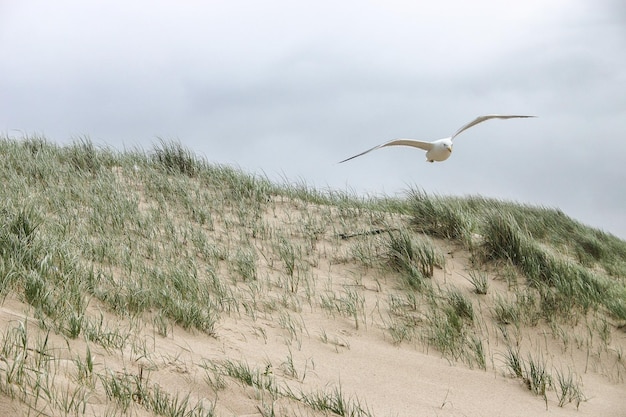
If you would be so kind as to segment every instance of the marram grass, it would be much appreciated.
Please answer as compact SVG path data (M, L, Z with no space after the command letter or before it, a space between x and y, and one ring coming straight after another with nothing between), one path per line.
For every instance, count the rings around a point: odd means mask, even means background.
M590 340L572 341L591 355L607 355L611 328L626 324L626 243L607 233L584 226L559 211L478 197L443 197L411 189L404 198L371 198L333 190L319 191L304 184L279 183L199 158L179 143L161 140L152 150L119 152L96 146L86 137L62 147L35 136L18 140L0 138L0 299L15 298L27 304L35 319L15 322L0 335L0 352L3 359L0 392L33 407L33 414L82 415L88 407L90 393L99 388L118 413L139 409L160 415L214 415L213 402L197 401L184 393L165 392L156 382L135 372L115 373L96 360L90 348L71 355L79 384L62 392L53 383L60 361L48 338L53 335L63 338L68 346L78 339L109 352L150 351L135 339L137 329L153 326L155 337L169 337L182 329L215 338L224 317L275 320L289 348L299 349L315 333L338 352L350 351L349 340L317 329L307 329L301 312L320 308L331 319L344 320L353 332L371 332L380 316L391 343L419 344L454 362L486 371L497 355L489 344L489 332L505 334L504 367L542 397L555 393L559 406L585 401L577 372L549 367L540 355L524 356L513 339L524 327L588 325L590 335L602 341L600 354ZM272 401L280 397L329 415L373 416L363 400L346 395L340 387L300 393L246 362L226 360L207 365L207 383L216 394L234 380L267 394L263 413L273 415ZM394 284L397 291L372 305L368 297L380 290L372 283L363 284L358 271L350 283L321 290L323 278L314 271L323 255L338 264L350 262ZM442 241L467 251L471 255L470 290L439 285L433 277L447 273L446 257L436 243ZM503 296L485 272L489 268L520 275L523 284ZM336 251L332 245L350 238L350 250ZM625 371L621 353L617 354L616 369ZM288 362L290 375L305 375ZM120 320L105 320L102 309ZM268 338L259 324L257 332Z

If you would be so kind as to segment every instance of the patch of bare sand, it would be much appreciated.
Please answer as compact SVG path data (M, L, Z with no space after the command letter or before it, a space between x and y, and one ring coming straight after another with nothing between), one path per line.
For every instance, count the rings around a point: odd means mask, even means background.
M267 339L256 337L251 330L245 330L254 324L241 321L223 324L218 341L209 343L203 338L178 336L177 340L186 340L188 350L215 358L229 358L244 361L263 370L267 364L273 364L277 375L281 374L280 367L290 355L302 379L297 381L286 380L293 388L305 392L312 392L340 386L347 399L356 397L377 416L413 416L417 415L460 416L588 415L621 416L626 408L623 384L612 384L594 375L585 376L585 393L589 398L577 412L572 404L560 409L553 398L549 398L548 410L542 398L532 395L521 381L504 376L497 371L470 370L460 364L452 364L436 355L426 354L411 346L394 346L375 329L355 331L349 322L303 314L311 335L303 337L300 348L286 346L283 334L269 323L256 323L268 329ZM257 405L239 397L227 398L219 396L225 415L240 415L253 412ZM320 341L316 334L315 328L322 329L329 335L338 335L348 347L338 349Z
M4 394L0 394L0 415L5 416L11 416L26 415L29 411L27 406L15 399L10 398L9 396Z

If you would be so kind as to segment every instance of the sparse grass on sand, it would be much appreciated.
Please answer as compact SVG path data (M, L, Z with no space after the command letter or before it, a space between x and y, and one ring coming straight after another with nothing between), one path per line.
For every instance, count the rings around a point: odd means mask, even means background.
M623 396L626 370L626 242L571 219L559 210L528 206L479 197L441 197L413 189L403 198L364 198L332 190L320 191L301 184L275 184L263 177L202 160L177 142L160 141L152 150L119 152L97 147L87 137L61 147L35 136L20 139L0 138L0 322L0 412L8 415L315 416L405 416L453 410L469 416L486 403L454 393L446 379L435 380L407 369L408 363L439 364L436 372L479 379L509 395L527 396L527 415L542 409L573 411L586 408L611 415L626 406ZM481 410L481 415L506 415L506 411ZM407 370L411 377L392 384ZM376 371L371 380L361 376Z

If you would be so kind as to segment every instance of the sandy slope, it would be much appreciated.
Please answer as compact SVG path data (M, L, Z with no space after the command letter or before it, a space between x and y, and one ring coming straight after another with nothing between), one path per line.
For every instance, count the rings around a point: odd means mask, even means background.
M252 368L266 369L270 365L270 374L296 391L310 392L340 387L346 398L357 399L376 416L505 416L558 415L623 416L626 412L626 385L622 382L611 382L607 377L591 372L583 375L585 395L589 398L578 410L571 403L563 408L557 406L555 393L548 393L548 410L542 398L532 395L520 380L506 376L496 357L487 371L467 368L464 364L450 362L418 342L394 345L384 331L384 321L376 303L382 304L387 293L394 290L391 280L378 281L379 288L374 280L376 273L360 277L362 290L367 294L366 305L368 316L357 331L353 319L340 316L333 317L316 306L303 305L301 310L285 312L302 328L293 336L278 323L279 313L260 313L255 320L239 313L226 316L220 323L215 336L187 332L175 327L168 337L155 336L147 325L141 331L138 337L146 339L148 356L131 348L110 352L92 345L98 367L136 375L141 367L145 377L172 392L191 393L194 398L206 398L217 403L216 412L222 416L260 416L260 406L274 402L270 397L226 377L227 386L216 393L204 381L206 373L200 365L206 361L234 360L247 362ZM28 310L27 306L15 300L6 300L0 312L4 329L21 318ZM274 404L276 415L316 415L306 407L285 399L276 399ZM325 276L336 286L353 282L353 265L340 265L329 269ZM111 408L102 392L97 389L89 396L88 414L101 415ZM68 349L60 336L53 336L57 349L68 350L59 356L68 359L85 351L87 345L81 340L70 341ZM26 414L26 407L2 395L0 399L1 415ZM439 270L437 279L451 281L459 277ZM298 377L284 370L290 356ZM457 270L461 268L458 255L448 263ZM624 333L618 333L616 342L623 345ZM119 319L107 313L105 317L113 323ZM133 412L141 415L150 415L138 407ZM500 349L492 346L494 353Z
M559 408L554 389L547 392L548 401L531 393L521 380L509 376L501 360L505 345L495 325L488 319L494 295L506 291L506 285L491 275L492 286L487 296L472 294L466 278L469 254L447 242L436 242L441 253L446 256L446 269L435 271L434 282L443 287L456 287L467 295L486 318L483 324L488 370L470 369L465 363L448 360L418 337L395 345L388 330L390 319L389 296L400 292L398 277L386 269L367 268L345 255L353 241L336 239L328 231L314 246L318 256L309 269L314 296L307 301L304 285L290 297L280 286L281 270L268 259L261 258L257 284L262 289L256 293L249 291L250 283L232 283L242 301L237 309L222 314L214 335L192 332L173 326L165 338L156 334L149 316L140 320L120 319L92 299L89 303L93 316L102 313L105 323L113 329L126 328L132 335L122 349L107 349L90 342L97 373L138 376L173 393L189 394L191 400L214 404L216 416L262 416L262 410L273 409L276 416L323 416L298 401L280 396L276 397L221 374L222 385L208 382L206 378L218 378L218 374L207 370L209 364L219 364L226 360L243 362L295 393L329 392L340 388L345 398L361 405L376 416L388 417L439 416L527 416L531 415L626 416L626 391L623 363L617 362L615 352L626 351L626 332L613 328L610 346L589 359L588 350L573 343L566 346L550 334L549 329L540 326L520 331L519 337L526 352L542 352L552 367L571 368L582 378L582 387L587 400L577 409L573 403ZM68 340L52 332L50 342L57 361L57 385L77 386L75 357L86 355L87 344L83 338ZM0 322L4 332L29 316L30 340L43 333L29 306L9 296L0 307ZM345 295L349 290L362 297L363 302L358 319L322 307L321 297L325 294ZM96 378L94 386L87 391L86 415L121 415ZM19 400L0 395L0 415L28 415L29 411ZM129 415L152 415L137 402L128 411ZM44 415L63 415L60 411L38 404ZM10 364L4 359L0 364L0 378L5 376ZM283 213L270 220L283 225ZM585 330L572 329L572 339Z

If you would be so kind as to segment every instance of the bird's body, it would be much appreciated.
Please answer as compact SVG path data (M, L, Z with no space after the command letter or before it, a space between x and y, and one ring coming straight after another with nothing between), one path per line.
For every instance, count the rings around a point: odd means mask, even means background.
M463 126L450 137L428 142L411 139L395 139L369 149L361 153L348 158L339 163L345 162L380 148L390 146L409 146L419 148L426 151L426 158L428 162L443 161L449 158L452 152L453 142L454 138L464 131L484 121L496 118L500 119L519 118L529 118L537 116L515 115L487 115L480 116Z

